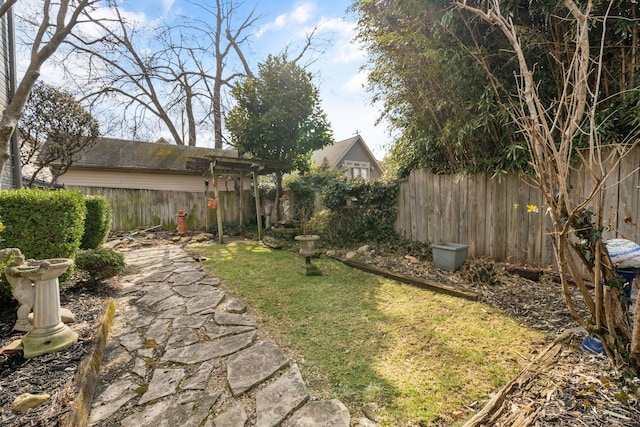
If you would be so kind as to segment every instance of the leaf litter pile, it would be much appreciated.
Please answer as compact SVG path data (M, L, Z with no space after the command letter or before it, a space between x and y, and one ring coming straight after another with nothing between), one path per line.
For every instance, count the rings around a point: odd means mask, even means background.
M635 390L640 386L638 378L621 381L606 357L585 352L580 346L583 335L577 334L570 340L565 340L555 347L555 352L544 363L540 362L524 377L515 378L511 383L511 389L503 397L497 392L493 400L499 400L496 408L484 422L475 425L518 426L640 426L640 408ZM79 342L66 351L25 360L18 354L0 354L0 426L63 426L72 410L75 396L74 377L80 361L86 354L97 325L104 303L117 289L117 279L98 287L86 287L80 279L61 286L61 304L73 312L76 318L72 328L79 333ZM568 314L558 285L550 275L544 275L538 280L529 280L507 272L507 268L485 261L469 261L461 271L453 273L436 269L429 261L422 261L408 255L386 254L378 253L368 258L367 263L397 273L429 280L480 294L482 302L502 310L526 326L549 333L551 339L563 331L577 326ZM47 393L52 397L39 407L16 414L11 411L12 401L22 393ZM15 319L15 310L0 311L0 346L5 346L24 335L11 330ZM152 234L126 243L128 251L152 243L168 243L163 237ZM483 409L484 402L477 402L471 406L476 411Z

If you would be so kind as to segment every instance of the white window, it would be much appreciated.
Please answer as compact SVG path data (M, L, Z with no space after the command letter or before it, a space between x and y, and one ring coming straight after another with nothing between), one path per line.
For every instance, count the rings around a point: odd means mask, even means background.
M369 177L369 173L370 163L366 162L344 161L343 163L343 167L345 175L350 178L363 177L361 178L368 179Z

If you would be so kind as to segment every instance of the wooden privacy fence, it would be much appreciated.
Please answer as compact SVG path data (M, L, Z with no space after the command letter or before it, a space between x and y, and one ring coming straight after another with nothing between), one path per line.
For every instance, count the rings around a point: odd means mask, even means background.
M208 197L213 197L213 192L207 197L204 192L189 192L109 188L68 186L67 189L78 190L85 195L102 195L110 201L113 210L112 231L128 231L160 225L170 230L177 226L177 212L184 209L187 213L187 223L189 231L202 231L216 224L216 217L215 210L207 208L207 201ZM238 203L238 195L234 192L220 192L219 197L218 209L222 209L223 222L238 223L239 214ZM246 198L244 206L250 206L249 191L245 193ZM250 215L245 214L244 221L251 221Z
M551 222L540 192L526 183L519 174L508 174L498 181L490 179L489 174L478 174L474 176L444 175L435 175L426 170L414 170L409 177L400 183L397 207L396 231L402 236L412 241L433 243L450 242L468 244L470 257L489 257L497 261L505 261L534 266L551 266L555 264L553 250L548 232L551 228ZM604 217L605 230L604 238L622 237L638 242L640 235L638 228L624 221L626 212L634 222L639 222L640 212L639 186L640 148L635 148L616 168L607 183ZM577 167L570 176L570 183L575 194L587 194L593 187L593 181L582 167Z

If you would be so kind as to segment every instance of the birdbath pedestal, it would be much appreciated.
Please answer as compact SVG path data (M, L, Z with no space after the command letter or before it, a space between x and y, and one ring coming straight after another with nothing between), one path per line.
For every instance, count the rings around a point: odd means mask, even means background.
M77 342L78 334L73 331L61 321L59 284L58 277L66 271L73 263L73 259L61 258L38 261L30 260L20 265L8 267L5 274L9 277L26 279L34 283L35 295L33 306L33 329L26 334L22 339L24 357L28 359L44 354L53 353L68 348Z
M311 262L311 257L316 255L316 249L315 244L321 238L317 235L298 235L293 238L299 242L300 246L299 254L305 257L304 274L308 276L320 276L323 274L318 267Z

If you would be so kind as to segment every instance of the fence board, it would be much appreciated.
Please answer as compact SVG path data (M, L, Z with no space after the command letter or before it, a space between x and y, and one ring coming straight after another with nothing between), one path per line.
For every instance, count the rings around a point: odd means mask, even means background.
M459 233L457 241L463 241L467 242L469 240L468 223L468 214L469 184L470 179L465 176L459 176L458 187L460 188L459 197L459 214L458 219L459 229Z
M478 256L477 254L481 253L478 236L479 235L478 226L478 196L477 192L478 182L478 175L470 177L467 186L468 191L467 204L467 240L464 240L463 243L469 244L469 255L472 257Z
M426 234L424 242L433 242L435 234L435 226L434 219L435 215L434 200L434 191L435 191L433 182L435 178L435 176L424 169L423 172L421 182L425 199L426 212L425 215L427 216L426 223Z
M408 201L407 194L410 187L409 185L402 185L409 180L407 178L403 181L399 182L397 204L398 206L396 220L394 227L395 231L403 238L407 239L411 239L411 225L410 220L411 210L406 208Z
M478 248L479 252L475 256L490 256L490 250L489 239L487 237L488 226L487 225L487 209L489 206L487 196L488 195L487 186L488 178L486 173L482 173L478 175L476 190L478 197L476 216L478 234L477 236Z
M419 235L419 224L416 222L421 220L421 214L416 210L417 192L418 189L416 185L416 175L412 173L409 177L409 181L411 184L409 188L408 195L407 205L410 211L408 214L410 220L411 228L411 236L415 236Z
M632 150L620 164L620 183L618 192L622 209L619 214L619 220L617 226L618 236L638 242L638 228L632 224L639 224L640 220L637 215L640 211L640 199L639 195L640 177L638 170L640 166L640 151L636 150ZM625 222L625 219L628 214L631 222Z

